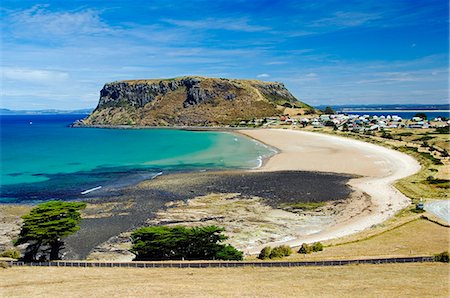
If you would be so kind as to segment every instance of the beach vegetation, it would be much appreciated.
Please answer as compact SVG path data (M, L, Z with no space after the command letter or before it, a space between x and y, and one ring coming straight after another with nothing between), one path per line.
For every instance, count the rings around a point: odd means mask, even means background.
M326 203L324 202L297 202L293 203L286 203L281 205L280 207L286 209L300 209L304 211L310 211L315 210L326 205Z
M216 259L225 260L243 260L243 253L232 246L222 244L228 237L223 234L224 228L211 225L203 227L192 227L192 228L180 226L173 227L161 226L155 226L145 227L135 230L131 235L132 244L131 252L136 255L135 260L178 260L182 259L189 260L212 260Z
M449 263L449 253L450 252L446 251L435 255L434 258L434 260L438 262L442 262Z
M320 242L315 242L312 246L312 251L314 252L323 251L323 244Z
M0 255L2 257L10 258L15 259L19 259L21 256L20 252L17 248L13 248L11 249L10 249L3 251Z
M323 251L323 244L320 242L316 242L311 245L307 244L308 243L303 243L298 252L298 253L303 254L308 254L314 252Z
M265 260L265 259L269 259L271 254L272 248L269 246L263 248L258 256L258 259Z
M27 244L26 250L23 259L26 260L36 260L37 255L40 254L40 259L47 259L47 254L50 260L56 260L60 259L60 250L64 247L64 242L62 239L79 230L79 223L81 219L80 211L86 207L86 203L78 202L50 201L39 205L31 210L28 214L23 216L23 222L19 236L13 245L17 245Z
M450 126L442 126L444 127L439 127L435 128L435 129L434 133L441 134L449 134L450 132Z
M286 256L288 256L292 254L292 250L289 246L285 245L281 245L274 248L272 250L269 256L270 259L282 258Z
M298 252L298 253L303 254L308 254L312 252L312 247L306 243L303 243L300 248Z

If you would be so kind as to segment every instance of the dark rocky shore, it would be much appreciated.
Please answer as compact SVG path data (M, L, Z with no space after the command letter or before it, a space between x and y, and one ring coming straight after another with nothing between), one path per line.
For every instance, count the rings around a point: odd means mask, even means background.
M85 217L78 232L67 239L64 259L84 259L94 247L123 232L131 230L145 224L146 220L152 218L155 211L164 207L167 202L178 200L186 200L212 193L240 193L244 196L257 196L265 199L267 204L276 207L283 203L306 202L320 202L341 200L347 198L351 194L351 189L346 183L353 176L334 174L296 171L266 172L223 171L219 172L196 172L164 175L152 180L143 181L137 185L125 188L117 195L88 199L89 207L85 212Z

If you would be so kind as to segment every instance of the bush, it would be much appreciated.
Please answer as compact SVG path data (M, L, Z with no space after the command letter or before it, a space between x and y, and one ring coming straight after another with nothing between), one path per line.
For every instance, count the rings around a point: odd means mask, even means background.
M312 247L309 245L305 243L303 243L298 252L299 253L304 254L308 254L312 252Z
M434 256L434 260L438 262L444 262L449 263L449 252L447 251L445 252L443 252L439 254L437 254Z
M10 266L7 262L1 261L0 262L0 268L6 269L10 268Z
M287 245L282 245L275 248L278 249L284 254L284 256L288 256L292 254L292 248Z
M281 245L276 247L272 249L272 248L268 246L263 248L258 256L258 258L262 260L269 259L281 258L292 254L292 250L289 246L285 245Z
M313 244L312 247L312 251L316 252L321 251L323 251L323 245L319 242L317 242Z
M216 253L216 258L220 260L233 260L238 261L243 260L243 252L238 250L234 247L230 245L225 245L223 248Z
M1 257L5 257L9 258L18 259L21 257L20 251L16 249L10 249L5 251L0 254Z
M136 230L131 234L132 246L131 252L137 256L134 260L178 260L182 259L191 260L210 260L214 259L231 260L242 260L243 253L231 246L220 243L228 238L222 234L223 228L214 226L196 227L189 228L180 226L173 227L161 226L153 226L149 227L144 227Z
M265 260L265 259L269 259L272 251L272 248L268 246L266 247L264 247L261 251L258 257L258 259Z

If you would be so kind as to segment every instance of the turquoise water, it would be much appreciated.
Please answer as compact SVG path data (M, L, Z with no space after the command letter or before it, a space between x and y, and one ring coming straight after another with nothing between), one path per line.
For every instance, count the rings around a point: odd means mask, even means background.
M138 129L134 130L83 128L68 128L73 121L84 117L84 115L28 115L26 116L1 116L1 198L3 202L35 200L44 200L54 198L77 198L83 190L102 185L103 189L127 184L151 177L160 171L164 172L168 171L257 167L263 157L273 153L269 148L248 138L225 132L198 132L163 129Z

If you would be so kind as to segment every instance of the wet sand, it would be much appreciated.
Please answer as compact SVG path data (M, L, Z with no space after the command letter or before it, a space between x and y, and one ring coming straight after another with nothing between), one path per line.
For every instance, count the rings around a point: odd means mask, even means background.
M352 175L338 175L330 173L319 173L299 171L258 172L244 171L216 171L214 172L197 172L163 175L151 180L144 181L135 186L123 189L120 196L92 199L88 200L89 207L84 213L84 219L81 223L81 229L75 234L67 238L65 259L85 259L95 247L107 241L112 237L146 224L148 220L153 218L156 212L166 208L166 204L172 201L186 201L196 197L208 195L212 193L240 193L243 198L256 196L262 198L265 204L272 207L278 207L284 203L312 201L317 202L340 201L346 199L352 191L347 184Z

